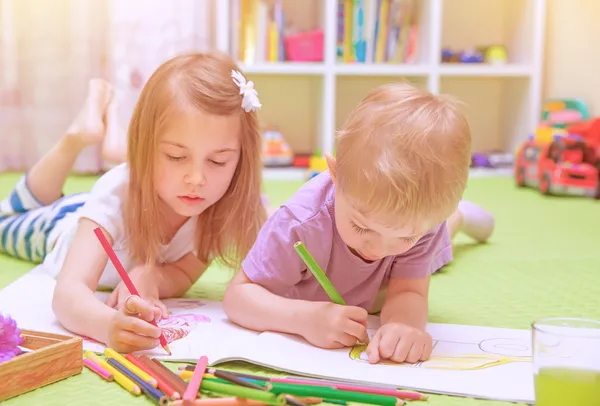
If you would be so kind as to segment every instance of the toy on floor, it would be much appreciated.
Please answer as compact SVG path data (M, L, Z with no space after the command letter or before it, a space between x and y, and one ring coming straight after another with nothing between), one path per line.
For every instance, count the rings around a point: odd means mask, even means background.
M472 158L471 167L476 168L491 168L495 169L502 168L509 168L513 166L514 162L514 158L513 154L494 150L489 152L477 152L472 154Z
M289 145L285 140L283 135L279 130L277 126L271 126L263 133L262 148L263 165L268 167L285 166L289 166L293 165L294 155Z
M310 157L309 162L308 179L311 179L321 173L328 169L327 163L325 157L321 153L317 151L314 155Z
M542 108L542 115L540 125L540 127L548 127L565 130L567 126L587 120L590 118L590 114L587 105L581 100L573 98L566 98L562 99L549 99L544 101Z
M0 313L0 363L11 360L22 352L19 347L23 342L20 329L17 326L15 320L8 316L2 316Z
M569 125L566 129L567 133L580 136L585 142L585 143L596 151L596 159L600 161L600 118L594 118L592 119Z
M578 136L566 135L568 136L556 136L552 142L545 142L538 140L533 136L519 147L516 158L515 171L516 182L518 186L536 187L542 194L574 195L598 198L598 170L595 165L596 160L594 151Z

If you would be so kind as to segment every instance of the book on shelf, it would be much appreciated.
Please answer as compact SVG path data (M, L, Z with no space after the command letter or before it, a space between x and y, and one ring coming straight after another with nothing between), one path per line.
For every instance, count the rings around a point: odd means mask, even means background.
M231 54L237 57L242 62L250 64L264 62L281 62L286 60L285 55L284 43L286 26L285 25L285 15L282 0L274 0L272 6L266 0L233 0L232 4L231 17L231 32L233 33L231 43Z
M418 11L418 0L338 0L337 43L337 58L339 62L352 63L412 63L416 61L419 30Z

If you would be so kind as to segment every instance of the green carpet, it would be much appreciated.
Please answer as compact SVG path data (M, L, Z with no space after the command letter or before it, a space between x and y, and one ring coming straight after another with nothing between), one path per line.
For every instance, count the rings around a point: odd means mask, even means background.
M491 210L496 215L497 227L492 239L486 245L474 245L464 236L456 240L455 261L433 278L431 289L430 321L435 322L515 328L528 328L534 319L550 316L600 318L600 282L600 250L598 245L600 225L600 203L590 199L545 197L532 190L515 188L511 179L503 178L472 179L465 196ZM134 398L114 383L105 383L85 369L82 374L7 401L6 405L104 405L109 404L132 405L151 405L150 401L143 397ZM230 274L218 268L211 268L186 295L219 300ZM0 289L32 268L31 264L0 256ZM432 396L427 404L435 406L500 406L508 403L440 396ZM301 183L266 182L265 189L274 204L280 203L290 196ZM93 178L71 177L66 186L65 193L88 190L93 183ZM0 195L6 196L19 176L13 174L0 175ZM231 364L236 368L257 370L247 365Z

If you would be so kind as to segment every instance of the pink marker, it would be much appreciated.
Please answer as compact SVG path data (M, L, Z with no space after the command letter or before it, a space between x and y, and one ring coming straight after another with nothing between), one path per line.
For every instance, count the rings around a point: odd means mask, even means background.
M84 365L97 374L103 378L108 381L112 381L114 379L112 373L111 373L100 366L89 359L84 357L83 361Z

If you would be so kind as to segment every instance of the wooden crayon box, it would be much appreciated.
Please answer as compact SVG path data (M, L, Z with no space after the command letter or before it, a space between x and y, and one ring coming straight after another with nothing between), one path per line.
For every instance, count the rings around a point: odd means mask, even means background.
M83 368L83 360L82 356L83 346L81 338L39 332L28 330L21 330L24 341L21 347L31 350L31 352L24 353L8 361L0 363L0 402L5 400L66 378L81 373Z

